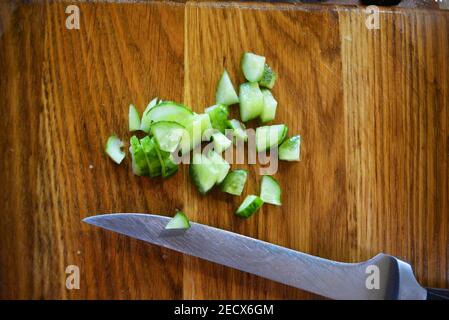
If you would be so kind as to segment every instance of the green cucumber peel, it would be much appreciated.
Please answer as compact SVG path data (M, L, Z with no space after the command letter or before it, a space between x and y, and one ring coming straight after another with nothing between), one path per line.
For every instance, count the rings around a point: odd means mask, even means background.
M148 175L149 174L149 170L147 162L144 151L143 150L138 138L136 136L132 136L130 139L130 149L129 149L132 156L132 169L134 174L140 176Z
M277 79L277 74L266 64L265 63L264 70L261 80L259 82L260 85L267 88L272 89L274 86Z
M157 148L154 138L150 138L148 135L140 140L140 143L144 152L149 170L149 173L150 177L157 177L161 175L162 173L162 168L160 160L156 149Z
M248 195L236 211L235 214L236 215L243 218L248 218L256 212L263 204L263 200L259 197L255 195Z
M174 217L169 221L165 227L166 230L172 230L189 229L191 226L188 218L183 211L178 211Z
M229 110L227 106L222 104L219 104L212 106L205 109L205 112L209 115L211 123L213 128L218 130L223 133L225 133L225 131L228 126L228 124Z

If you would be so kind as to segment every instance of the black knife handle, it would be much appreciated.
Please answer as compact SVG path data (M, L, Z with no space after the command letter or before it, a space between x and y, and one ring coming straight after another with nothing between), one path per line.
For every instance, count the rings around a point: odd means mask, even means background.
M449 300L449 290L447 289L428 288L426 288L427 290L427 300Z

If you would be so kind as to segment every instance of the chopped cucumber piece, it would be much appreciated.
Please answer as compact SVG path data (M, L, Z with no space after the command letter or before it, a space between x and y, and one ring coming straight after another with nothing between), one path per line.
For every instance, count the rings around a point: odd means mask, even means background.
M215 167L217 171L216 184L219 184L224 180L230 169L230 164L217 153L213 151L208 153L208 157L215 166Z
M299 161L300 157L300 149L301 137L298 135L291 137L285 141L280 145L279 150L278 156L280 160L293 161Z
M247 52L243 54L241 62L241 67L245 77L249 82L257 82L261 80L263 76L265 63L265 57L257 55L253 53Z
M245 141L245 143L248 139L248 135L247 134L245 125L239 121L235 119L233 119L228 122L228 127L232 129L233 131L232 133L234 138L238 140Z
M260 85L267 88L271 89L273 88L277 78L277 74L266 64L265 64L262 78L259 82Z
M227 192L227 193L239 196L241 195L247 179L248 174L246 170L244 170L239 169L229 172L221 184L221 189L223 192Z
M140 116L135 106L136 105L130 104L129 107L129 130L130 132L140 130L141 126Z
M264 151L270 149L274 146L279 145L284 140L286 136L288 131L288 127L286 125L280 124L281 125L263 126L256 129L256 148L257 152Z
M151 100L144 111L143 116L148 113L148 111L158 104L158 99L157 97L152 100ZM143 121L143 118L142 118L140 130L145 132L148 133L150 129L150 125L147 125L145 121Z
M160 150L168 152L174 152L178 146L182 137L184 134L184 127L176 122L168 121L159 121L151 125L151 131L155 139L158 144Z
M156 143L153 138L146 136L140 140L140 143L144 152L149 170L149 173L150 177L156 177L161 175L162 173L162 168L157 151L157 147Z
M193 120L194 113L189 109L183 105L168 101L164 101L159 103L144 114L142 120L145 126L150 126L151 128L152 123L162 121L171 121L176 122L180 124L185 127Z
M265 89L261 90L264 96L264 106L260 119L262 123L266 123L270 121L274 120L276 112L277 104L277 102L270 91L271 90Z
M213 106L212 106L205 109L205 112L209 115L211 123L213 128L218 130L223 133L225 133L225 129L227 128L228 124L228 122L229 110L227 106L222 104L218 104Z
M134 174L139 176L148 175L149 171L148 165L146 159L145 154L141 145L138 138L136 136L132 136L130 140L130 149L129 149L132 156L132 169Z
M259 197L255 195L248 195L239 207L235 213L236 215L244 218L248 218L249 217L257 211L263 204L263 200Z
M178 164L175 163L172 154L168 152L159 149L159 148L153 137L154 143L156 147L156 151L161 165L162 177L167 178L177 172L178 168Z
M195 148L199 144L201 143L203 135L206 130L212 129L210 118L208 114L195 114L192 123L186 126L180 145L181 145L181 154L186 154Z
M280 206L281 204L281 189L278 183L273 177L269 176L263 176L261 184L261 188L260 197L263 201L265 203L269 203L271 204Z
M206 156L200 153L195 153L192 158L192 162L190 165L189 172L192 179L197 188L201 194L205 194L216 184L218 175L219 173L217 168L211 160Z
M125 157L126 156L125 152L120 149L124 146L124 144L117 136L113 135L108 138L105 148L105 152L116 164L120 164Z
M225 69L217 85L216 94L216 104L220 104L229 105L235 104L239 102L239 99L237 94L232 83L228 73Z
M184 212L180 211L178 211L175 216L171 219L165 227L165 229L189 229L191 226L187 217Z
M253 119L259 117L262 113L264 106L264 96L261 91L257 82L252 83L248 82L240 85L240 115L243 122L245 122Z
M227 138L224 134L220 132L217 132L212 135L212 137L214 146L214 150L218 153L221 153L227 149L232 145L232 141Z

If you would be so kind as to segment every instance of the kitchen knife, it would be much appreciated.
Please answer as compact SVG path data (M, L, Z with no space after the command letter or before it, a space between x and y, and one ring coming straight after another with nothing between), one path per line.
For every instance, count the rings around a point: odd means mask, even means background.
M441 289L426 289L420 286L414 276L410 265L392 256L381 253L367 261L359 263L343 263L325 259L296 251L283 247L245 236L209 226L191 222L191 228L187 230L164 230L170 218L156 215L127 213L127 214L118 213L93 216L83 219L84 222L109 230L183 253L247 272L326 297L333 299L413 299L419 300L430 299L449 299L449 290Z

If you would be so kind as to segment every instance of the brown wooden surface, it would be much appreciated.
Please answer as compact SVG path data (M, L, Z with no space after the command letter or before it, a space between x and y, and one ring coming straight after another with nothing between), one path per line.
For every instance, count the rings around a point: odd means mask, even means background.
M313 5L225 4L177 3L81 4L81 30L65 29L65 3L0 4L0 146L3 153L0 162L0 298L136 298L140 299L165 298L309 298L314 296L299 290L81 224L83 217L102 212L147 212L172 214L176 208L184 209L191 219L327 258L345 261L362 261L382 251L411 262L422 285L449 287L449 164L449 61L449 12L385 8L381 13L381 30L366 30L363 9ZM238 67L239 55L247 49L264 55L280 76L273 93L279 102L276 122L288 124L291 133L300 133L303 138L301 163L281 163L277 177L284 191L283 207L265 206L251 220L236 219L232 213L242 199L216 191L202 198L190 183L186 166L176 176L164 181L132 176L128 159L120 168L105 158L103 144L112 131L127 139L127 105L133 101L142 109L153 96L187 102L196 112L214 103L215 82L225 66L235 83L244 81ZM70 291L65 288L65 268L72 263L81 268L81 289ZM251 167L246 193L257 192L260 179L257 168Z

